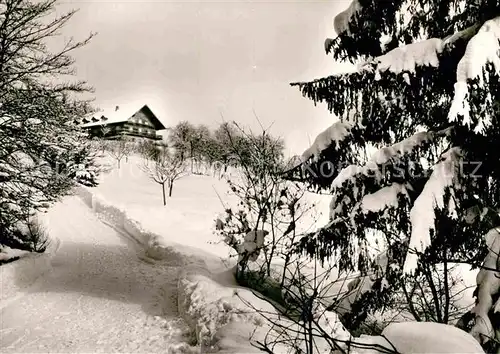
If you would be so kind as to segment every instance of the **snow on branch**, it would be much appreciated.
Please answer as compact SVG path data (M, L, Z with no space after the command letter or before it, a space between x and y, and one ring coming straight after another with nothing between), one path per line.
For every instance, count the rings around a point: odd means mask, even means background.
M364 213L371 212L379 212L389 207L399 207L400 195L408 197L408 192L404 184L394 183L389 186L382 188L375 192L364 196L360 204L360 208Z
M378 102L377 91L382 92L386 96L386 86L395 87L405 86L403 79L409 83L417 68L428 71L426 77L411 81L413 90L421 89L419 94L423 99L431 83L436 85L444 90L442 81L437 74L445 58L458 62L454 49L464 47L468 40L477 32L479 26L475 25L453 34L443 39L433 38L423 41L396 48L381 56L373 57L366 61L355 65L355 70L347 73L337 73L333 75L308 82L299 82L291 83L292 86L298 86L304 96L311 98L314 102L324 102L328 104L328 109L338 115L343 116L345 112L357 105L357 93L361 90L363 97L363 103ZM401 103L395 108L402 109ZM386 101L379 102L382 106ZM414 106L408 101L407 105ZM370 118L363 117L364 121Z
M390 51L385 54L371 59L363 63L357 65L359 72L366 71L371 71L375 67L376 75L376 79L380 78L380 74L387 71L397 74L406 73L414 73L416 68L425 66L438 67L440 63L439 56L442 52L451 48L459 41L477 37L475 34L478 26L475 25L455 33L443 39L439 38L432 38L412 43L398 47ZM494 46L498 47L497 42ZM492 52L491 47L488 51Z
M387 163L392 159L396 158L412 151L416 148L426 143L432 142L436 136L442 136L448 134L449 130L447 129L437 132L428 131L424 132L419 132L408 138L403 140L402 141L391 146L385 147L378 150L370 159L371 164L383 164Z
M492 64L497 74L500 73L500 17L497 17L484 23L476 34L470 40L467 45L465 53L459 63L457 68L455 88L455 92L449 114L449 122L457 121L461 116L463 124L467 125L471 125L470 114L468 80L478 79L480 85L484 84L482 75L485 71L487 64ZM483 129L481 124L476 127L479 130Z
M448 136L450 129L446 129L436 132L420 132L402 141L391 146L380 149L363 166L351 165L343 169L333 181L331 187L334 195L330 205L330 218L334 219L340 214L345 214L344 210L347 205L351 205L367 194L376 192L380 186L383 188L383 180L387 179L386 172L393 170L393 166L407 157L413 157L419 154L419 150L431 145L436 139ZM412 162L418 159L411 158ZM394 170L396 172L404 173L395 169ZM367 189L367 185L372 186ZM386 183L391 181L385 180Z
M309 148L304 151L301 155L294 158L289 164L290 168L285 172L284 177L292 181L297 181L305 184L314 191L325 190L329 190L332 182L340 170L339 166L358 162L360 157L356 148L364 148L365 144L364 131L365 127L358 123L357 118L352 115L346 116L341 121L337 121L317 136Z
M437 38L432 38L402 46L394 49L385 54L374 59L373 63L377 64L377 76L379 79L381 73L388 70L396 74L405 73L414 73L416 68L426 66L439 67L439 56L447 47L451 47L459 40L465 40L473 35L476 28L476 26L471 27L443 39Z
M362 7L358 0L353 0L347 9L339 13L334 19L334 29L338 35L344 32L349 33L349 23L354 16L360 11Z
M411 273L416 269L418 257L417 253L423 252L431 244L431 230L435 230L435 210L447 207L450 214L456 216L456 206L453 197L453 187L458 184L457 177L460 169L462 156L461 150L457 147L453 147L443 154L441 161L436 164L424 188L416 200L410 212L411 232L409 247L409 251L405 261L404 270L405 273ZM445 193L451 191L451 198L447 206L445 206Z
M341 121L336 122L316 137L313 143L302 155L302 161L305 162L312 158L318 159L322 151L335 144L338 149L340 142L344 140L350 133L354 125L351 122Z
M443 43L442 39L432 38L427 40L406 45L392 50L386 54L376 58L375 61L378 65L377 66L378 72L383 72L388 70L397 74L404 72L414 72L417 66L426 66L439 67L439 61L438 56L443 50Z

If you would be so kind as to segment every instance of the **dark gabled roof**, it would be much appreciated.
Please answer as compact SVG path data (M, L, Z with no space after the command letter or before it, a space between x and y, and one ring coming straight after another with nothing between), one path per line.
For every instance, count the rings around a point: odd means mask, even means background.
M143 111L151 120L156 130L162 130L166 129L166 128L147 105L144 105L140 110L133 114L139 113L137 112Z
M136 114L142 111L151 121L156 131L166 129L162 122L161 122L148 106L149 105L145 105L138 109L120 109L102 113L99 119L94 117L90 123L83 124L82 127L91 127L111 124L122 123L126 122L132 117Z

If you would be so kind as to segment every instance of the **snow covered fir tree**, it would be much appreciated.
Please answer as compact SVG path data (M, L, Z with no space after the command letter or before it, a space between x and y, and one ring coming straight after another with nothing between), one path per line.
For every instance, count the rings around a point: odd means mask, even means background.
M500 2L496 0L456 1L442 0L396 1L354 0L348 9L335 17L333 24L338 37L325 40L325 50L337 60L355 63L356 70L306 82L292 83L308 98L317 103L326 104L333 115L333 124L316 138L312 146L303 153L301 164L288 172L287 178L304 182L315 191L326 191L332 194L328 225L302 238L296 250L324 262L340 254L339 269L347 271L362 271L370 285L357 285L362 294L343 318L348 329L356 329L369 313L395 302L405 302L414 320L456 324L473 335L488 352L499 352L500 344L500 204ZM468 264L478 269L475 307L452 318L451 276L449 269L457 264ZM429 298L431 316L417 306L417 296Z
M67 193L76 181L89 186L95 186L98 171L88 139L74 123L75 119L91 112L89 102L80 96L91 89L83 82L71 82L68 78L74 73L73 60L69 55L72 51L85 45L90 37L80 42L71 40L63 45L61 50L50 51L47 42L54 39L76 12L72 11L62 15L54 16L56 0L32 1L6 0L0 4L0 169L0 245L32 250L36 249L28 225L33 223L37 212L44 209Z

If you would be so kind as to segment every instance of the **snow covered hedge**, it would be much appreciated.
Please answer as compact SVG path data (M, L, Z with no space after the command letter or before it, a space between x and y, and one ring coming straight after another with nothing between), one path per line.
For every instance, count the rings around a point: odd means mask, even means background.
M142 248L147 256L157 260L171 258L176 252L171 245L165 244L162 237L154 233L144 229L141 224L129 216L124 208L114 205L101 196L95 191L86 187L76 187L76 193L84 202L91 209L104 221L108 223L116 229L135 240Z
M264 311L275 312L271 305L256 298L249 290L237 289L235 282L232 286L220 284L208 270L195 267L184 271L179 280L178 291L178 304L179 312L193 330L196 341L202 353L217 351L230 352L259 352L250 345L250 339L254 330L258 327L263 325L263 319L255 310L244 304L238 296L242 296Z

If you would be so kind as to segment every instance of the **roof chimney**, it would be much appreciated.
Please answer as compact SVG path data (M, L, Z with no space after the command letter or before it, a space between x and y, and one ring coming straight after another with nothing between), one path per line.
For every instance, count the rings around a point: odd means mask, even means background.
M119 110L119 106L117 105L115 108L115 112Z

